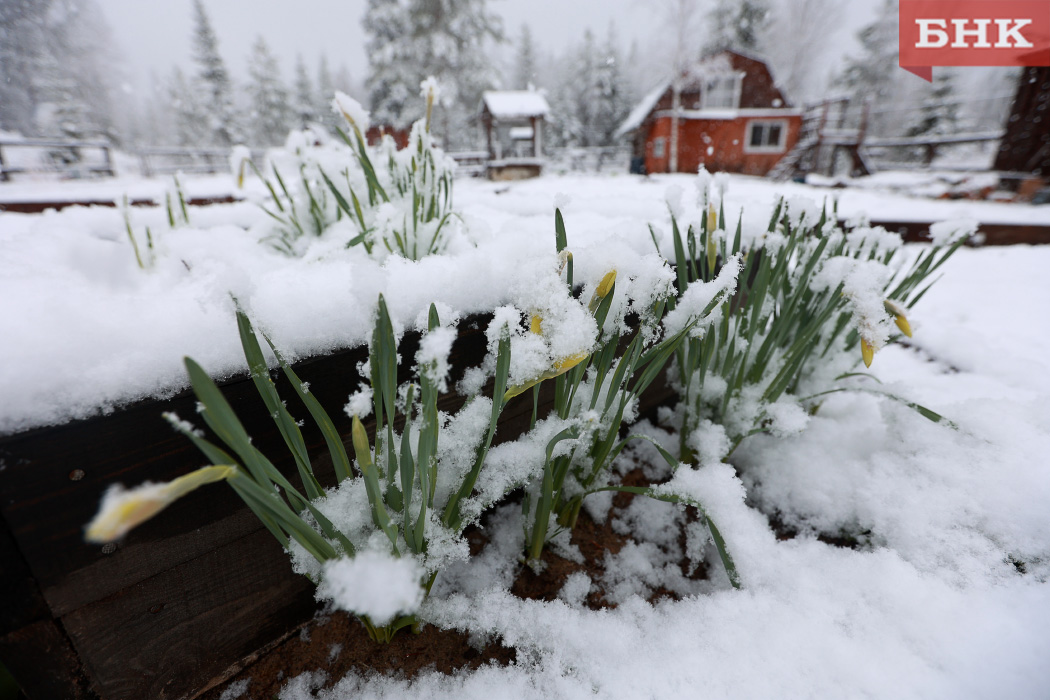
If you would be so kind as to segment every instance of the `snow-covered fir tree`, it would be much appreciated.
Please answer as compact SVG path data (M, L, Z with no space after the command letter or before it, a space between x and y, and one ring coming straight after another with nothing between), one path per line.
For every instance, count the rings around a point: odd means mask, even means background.
M3 0L0 4L0 129L16 131L29 136L36 132L34 117L37 106L41 100L38 83L33 77L36 73L41 59L46 25L46 4L37 0Z
M177 145L198 147L208 143L211 135L210 121L199 92L179 67L175 67L169 80L168 91L173 133L161 138L158 143L165 144L170 143L172 138Z
M530 85L536 86L538 80L536 51L530 28L527 24L523 24L518 42L515 62L513 88L522 90L528 89Z
M319 121L317 108L319 101L302 56L298 54L296 62L295 71L293 109L295 126L301 129Z
M60 136L69 138L102 137L116 138L114 100L115 58L110 50L113 42L100 10L94 0L1 0L0 5L0 128L13 130L28 135Z
M884 0L875 19L859 31L857 35L860 45L860 53L846 58L844 68L835 81L837 85L846 89L853 97L856 103L866 102L879 109L894 103L901 88L901 78L909 75L898 68L898 0ZM900 115L877 109L872 112L868 126L871 133L880 134L899 126Z
M924 86L917 122L908 128L906 135L911 136L929 136L951 134L957 129L959 118L959 106L956 93L954 73L945 68L940 68L935 72L933 84Z
M208 121L205 145L227 147L242 140L233 101L233 86L224 61L218 51L218 40L201 0L194 0L195 26L193 38L193 58L197 67L196 86L202 93L200 103L205 108Z
M845 6L843 0L782 0L773 9L769 29L765 33L763 49L778 86L793 105L798 106L822 93L829 75L821 69L830 47L828 39L840 24Z
M709 33L707 45L708 50L713 51L721 49L740 49L754 51L762 51L764 35L771 18L770 6L767 0L719 0L708 14L709 26Z
M551 100L552 140L556 145L585 147L598 145L599 137L594 123L598 102L598 80L597 69L600 59L593 33L587 28L580 44L570 49L564 57Z
M552 98L552 136L555 144L584 147L612 145L615 141L614 134L631 109L633 101L631 91L625 79L615 28L611 23L606 41L600 47L590 29L585 31L582 42L571 50L561 63L563 67L558 78Z
M278 62L270 50L263 37L259 36L253 45L249 61L249 80L247 85L250 107L248 125L248 130L251 144L258 146L275 146L284 143L292 126L292 112L289 93L281 78Z
M596 70L598 102L595 117L595 125L601 145L612 145L615 140L615 133L632 108L635 96L625 73L623 60L619 45L618 35L614 23L610 22L605 43Z
M369 0L363 22L368 38L366 48L370 64L370 74L367 85L374 123L403 129L424 114L425 106L419 95L419 85L428 74L436 77L441 87L441 109L435 116L435 132L450 148L472 146L474 139L469 125L477 109L481 93L496 83L496 69L485 46L490 42L503 41L501 20L488 10L486 0Z
M336 126L341 128L340 119L330 106L336 90L326 54L322 53L319 59L317 81L317 88L315 94L315 112L318 116L319 122L334 134Z

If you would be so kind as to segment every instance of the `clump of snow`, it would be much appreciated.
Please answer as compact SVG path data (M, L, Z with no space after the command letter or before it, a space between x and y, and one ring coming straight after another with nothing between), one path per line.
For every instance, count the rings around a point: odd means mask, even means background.
M824 261L819 272L813 277L810 287L816 291L823 291L837 288L839 284L843 285L842 293L848 298L854 323L861 336L876 350L884 346L892 331L893 325L884 307L884 289L888 280L889 270L880 262L872 260L858 260L848 256L834 256Z
M457 337L457 333L453 328L445 327L438 327L422 336L416 358L417 365L420 369L420 373L428 377L433 382L440 392L448 391L449 356L453 343Z
M592 582L589 576L582 572L574 572L568 576L562 588L558 593L558 597L569 605L578 606L582 605L592 589Z
M931 243L936 246L949 245L965 238L972 236L977 230L977 222L971 219L960 219L932 223L929 230Z
M736 291L737 280L741 267L741 259L738 253L728 259L715 279L707 283L700 280L691 283L679 299L674 309L666 314L663 323L666 335L670 336L682 331L691 323L697 321L689 333L696 337L702 336L704 329L720 317L717 306L706 318L702 315L707 306L718 297L731 295Z
M437 80L434 76L429 76L420 83L420 96L425 100L431 101L435 103L439 102L441 95L441 90Z
M359 102L348 95L340 91L336 91L332 104L333 109L337 114L341 114L348 122L363 133L367 131L370 125L370 117L369 113Z
M236 700L239 698L244 697L248 690L250 683L250 678L246 678L230 683L223 691L218 700Z
M344 411L351 417L357 416L359 419L363 419L370 415L373 405L373 392L372 387L362 384L357 392L350 395L348 402L344 407Z
M721 463L729 452L731 444L724 426L714 423L708 419L702 419L699 425L687 438L687 445L694 452L697 462L701 466Z
M370 618L373 624L381 626L391 622L396 616L414 613L422 602L424 592L421 586L423 571L412 557L396 557L376 551L362 551L354 557L331 560L324 565L322 578L317 590L317 597L321 600L331 600L337 608Z

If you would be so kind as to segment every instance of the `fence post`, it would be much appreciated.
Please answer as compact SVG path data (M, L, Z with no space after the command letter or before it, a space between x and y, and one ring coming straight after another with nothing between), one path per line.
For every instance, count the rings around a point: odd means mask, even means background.
M106 169L102 172L108 173L111 177L116 175L114 170L111 157L110 145L105 143L102 147L102 151L104 162Z
M9 180L9 176L7 172L3 158L2 144L0 144L0 181L5 182Z

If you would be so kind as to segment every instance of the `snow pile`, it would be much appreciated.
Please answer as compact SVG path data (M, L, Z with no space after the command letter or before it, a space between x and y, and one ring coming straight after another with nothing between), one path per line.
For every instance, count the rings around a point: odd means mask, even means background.
M365 551L352 558L343 558L330 561L324 565L322 578L317 590L318 600L331 600L337 608L367 617L376 625L385 625L399 615L405 615L415 613L423 599L423 589L421 585L423 571L413 559L408 557L397 558L380 552Z

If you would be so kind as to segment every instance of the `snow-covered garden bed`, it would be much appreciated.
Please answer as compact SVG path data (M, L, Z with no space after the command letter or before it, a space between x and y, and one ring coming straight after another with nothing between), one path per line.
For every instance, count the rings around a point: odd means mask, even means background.
M217 379L244 373L248 331L234 321L237 306L292 364L370 343L370 364L351 371L373 386L325 387L343 400L323 407L343 425L384 411L374 394L416 381L396 412L414 425L412 443L393 432L341 438L349 455L344 483L312 500L305 535L284 521L296 569L321 582L319 597L364 618L375 637L398 616L514 649L514 661L452 676L427 671L409 679L354 672L341 681L314 673L292 679L281 697L298 698L325 684L321 697L638 697L701 694L719 697L1037 697L1048 684L1050 513L1047 304L1049 251L1042 248L962 249L936 272L944 276L907 315L914 338L890 344L904 310L879 295L892 290L878 262L899 246L890 234L865 228L847 190L838 198L839 214L857 218L852 239L821 221L823 191L733 177L554 177L510 185L457 180L451 218L426 216L407 229L405 200L376 192L366 172L341 172L342 146L314 147L302 138L299 153L273 156L321 168L333 181L287 195L248 175L245 191L256 203L133 211L74 208L37 216L6 215L0 223L0 315L9 331L0 347L0 449L65 424L105 430L97 417L154 396L192 403L183 357L190 356ZM551 601L514 595L526 557L539 572L551 546L563 561L586 558L568 535L580 516L625 538L595 569L569 574ZM427 453L453 476L410 472L403 493L430 493L400 514L388 478L385 495L368 484L373 457L413 463ZM636 388L664 345L680 399L636 424ZM542 378L553 413L535 413L525 437L487 448L501 407L532 403L532 385ZM228 417L199 376L193 383L206 421L253 474L251 446L222 428ZM870 217L965 219L974 203L911 203L908 211L868 211ZM445 386L453 330L472 332L485 348ZM397 364L376 309L380 297L388 310L390 338L415 328L420 352L401 356L401 376L376 371ZM44 594L55 617L78 615L68 583L55 573ZM601 388L603 347L611 371L638 337L637 369ZM598 478L551 490L562 458L566 469L590 458ZM634 487L701 506L700 510L639 496L615 508L607 487ZM762 305L762 281L784 259L785 296ZM294 381L279 386L295 418L315 419L298 400L310 390ZM437 431L428 401L452 391L474 399L463 408L444 404ZM207 495L211 485L157 516L143 531L201 497L212 510L230 505ZM408 230L441 244L428 255L406 255ZM149 454L109 469L131 487ZM683 380L690 349L719 365L698 364L700 387ZM481 525L487 545L468 557L462 527ZM131 550L141 559L151 542L132 531L110 561ZM617 455L601 445L631 432L644 434ZM908 262L929 254L929 246L906 246L893 259ZM234 409L243 414L255 389L244 382ZM1026 207L1020 216L1047 224L1047 207ZM495 312L486 330L456 322ZM758 300L750 336L739 314ZM285 449L272 424L263 450ZM237 492L258 512L269 513L245 486ZM871 363L871 378L850 376L862 359ZM27 468L11 459L0 466L24 479ZM393 527L377 514L379 500L396 515ZM424 580L426 599L402 583ZM206 452L190 464L224 463ZM340 457L323 450L338 479ZM556 206L564 217L564 234L556 234ZM936 229L941 238L962 230L954 225ZM921 285L896 297L913 300ZM23 552L33 570L41 557Z

